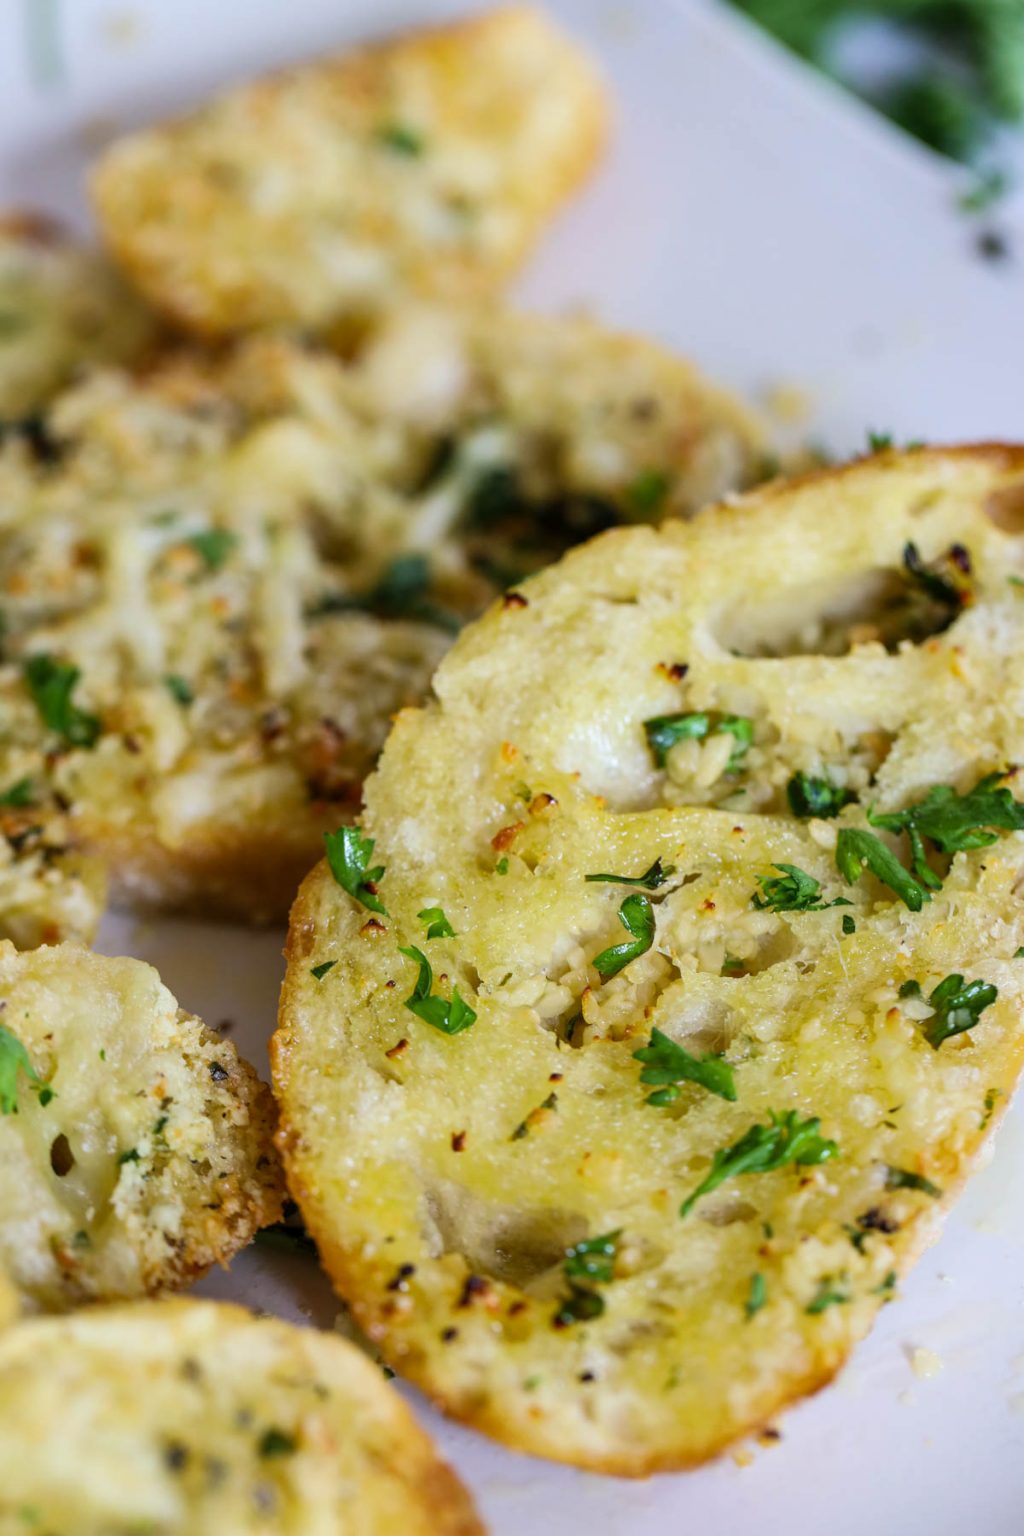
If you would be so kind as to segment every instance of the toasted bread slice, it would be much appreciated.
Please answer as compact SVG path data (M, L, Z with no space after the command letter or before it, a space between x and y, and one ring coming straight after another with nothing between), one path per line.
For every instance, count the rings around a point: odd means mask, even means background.
M437 29L413 32L236 88L179 120L124 138L105 153L93 178L94 200L106 240L117 261L154 305L188 328L212 336L283 323L321 331L364 321L412 294L465 301L497 291L528 253L548 218L592 167L606 137L604 93L588 59L538 9L511 5Z
M53 817L110 868L114 899L268 920L284 917L299 881L321 853L323 832L351 817L394 712L420 699L458 624L479 612L506 582L608 522L684 509L757 473L759 435L740 408L655 344L605 333L586 321L507 316L465 317L417 312L395 322L352 363L282 341L255 339L219 362L186 355L141 378L106 372L61 398L42 420L56 459L40 466L24 441L0 455L5 513L0 532L0 587L6 619L6 666L0 674L0 784L29 783L32 819ZM386 381L403 376L400 400Z
M33 1319L5 1332L0 1341L0 1530L6 1535L30 1526L88 1536L144 1530L154 1536L275 1536L483 1536L469 1496L375 1366L342 1339L254 1316L234 1306L194 1301L163 1301L108 1308L63 1319Z
M155 344L157 327L155 320L101 256L75 243L56 223L39 215L21 213L0 216L0 433L31 429L31 418L76 372L89 364L134 361Z
M294 909L274 1066L288 1181L339 1291L386 1358L455 1415L520 1449L608 1472L635 1474L699 1463L833 1376L931 1234L1011 1094L1024 1060L1023 803L1012 795L1024 749L1024 449L986 447L889 455L751 494L685 524L606 533L527 582L467 629L434 678L435 702L400 715L367 792L363 832L306 880Z
M280 1212L281 1180L271 1141L275 1119L270 1093L231 1046L180 1009L151 966L132 959L110 959L68 944L19 954L9 942L0 944L0 1262L30 1309L60 1310L89 1301L128 1299L184 1286L216 1263L224 1263Z

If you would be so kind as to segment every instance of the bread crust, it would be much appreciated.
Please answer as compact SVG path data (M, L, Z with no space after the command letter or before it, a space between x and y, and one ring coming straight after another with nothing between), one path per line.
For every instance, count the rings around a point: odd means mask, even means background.
M387 915L372 923L321 867L305 880L293 912L273 1067L288 1182L339 1291L386 1358L453 1415L521 1450L628 1477L701 1463L832 1378L938 1226L1006 1106L1024 1062L1024 926L1011 895L1024 867L1024 833L1009 831L937 862L939 885L916 912L870 876L848 883L835 861L837 831L871 832L866 810L897 811L944 784L965 795L986 773L1010 774L1024 753L1015 683L1024 649L1024 615L1009 575L1024 568L1024 448L993 444L885 455L761 490L683 526L608 532L519 588L523 602L494 608L464 634L435 677L436 702L400 715L368 791L364 819ZM719 1153L789 1109L839 1145L834 1159L730 1180L679 1215ZM634 1057L655 1026L697 1056L724 1051L734 1070L735 1103L685 1081L672 1102L647 1104ZM619 911L629 887L584 882L594 870L637 875L657 858L678 873L652 892L653 941L616 976L604 980L593 959L625 937ZM965 1035L929 1044L930 992L952 973L995 984L999 994ZM741 768L713 731L653 759L642 722L686 710L751 722ZM604 1309L554 1327L571 1285L564 1267L576 1244L612 1233L616 1258L595 1290ZM405 1009L417 969L398 947L419 946L433 963L433 995L450 998L454 984L478 1017L450 1039ZM855 797L834 819L796 817L786 797L794 773L826 778ZM947 550L968 586L954 613L919 609L919 560L936 573ZM821 902L767 911L752 900L782 864L818 881ZM420 911L440 905L456 936L426 941ZM750 1310L752 1279L759 1274L767 1294ZM906 865L906 844L878 834Z

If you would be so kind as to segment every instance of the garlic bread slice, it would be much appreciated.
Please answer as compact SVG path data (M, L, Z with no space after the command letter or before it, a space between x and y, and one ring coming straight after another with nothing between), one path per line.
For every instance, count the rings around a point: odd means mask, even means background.
M111 959L68 944L20 954L7 942L0 944L0 1263L30 1310L64 1310L87 1302L129 1299L183 1286L231 1256L280 1213L281 1180L272 1145L274 1114L270 1093L232 1047L179 1008L150 965L131 959Z
M303 885L293 916L274 1067L288 1182L338 1289L386 1358L455 1415L517 1448L629 1476L701 1462L832 1377L929 1238L1010 1098L1024 1058L1024 800L1015 789L1024 746L1024 449L986 447L891 454L750 494L685 524L607 532L514 590L464 633L435 676L433 702L399 716L367 793L365 814Z
M412 32L236 87L180 119L125 137L105 152L93 176L93 195L103 234L118 264L153 304L187 328L212 336L282 324L320 331L360 324L408 296L442 297L459 303L495 293L518 267L559 205L591 169L604 144L606 116L605 94L588 59L540 10L515 4L437 28Z
M0 1531L41 1530L85 1536L144 1531L154 1536L431 1536L482 1536L469 1496L375 1365L342 1339L250 1314L232 1305L179 1300L110 1307L66 1318L29 1320L0 1337Z
M157 323L107 262L96 253L74 242L59 226L44 216L25 213L0 214L0 433L32 433L34 414L82 368L102 363L130 362L140 358L156 343Z
M113 900L268 920L283 919L300 880L321 853L323 834L351 816L394 713L421 698L455 631L510 581L611 522L690 509L757 474L759 434L740 407L655 343L608 333L589 322L514 315L469 317L419 310L396 320L351 362L286 341L255 338L219 360L185 353L140 376L104 371L61 397L40 421L51 452L41 464L24 441L0 453L0 597L6 621L4 664L0 669L0 785L30 785L32 825L55 823L110 870ZM387 381L404 380L400 399Z

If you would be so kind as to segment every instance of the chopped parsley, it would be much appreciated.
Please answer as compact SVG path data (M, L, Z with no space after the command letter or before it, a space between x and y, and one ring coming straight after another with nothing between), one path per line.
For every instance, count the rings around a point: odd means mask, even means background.
M889 1165L886 1169L885 1188L889 1190L898 1189L909 1189L923 1193L932 1198L941 1198L943 1191L923 1175L904 1169Z
M875 454L890 450L894 445L894 436L890 433L883 433L868 429L867 435L867 446L869 454Z
M601 882L640 887L647 890L655 890L668 881L676 873L675 866L663 864L659 856L643 874L633 877L609 873L599 873L589 874L584 878L588 883Z
M297 1442L294 1436L276 1427L269 1427L261 1436L258 1446L258 1454L261 1459L270 1459L281 1456L294 1454L297 1449Z
M556 1112L558 1106L557 1093L553 1091L516 1126L509 1139L513 1141L523 1139L528 1136L533 1128L542 1123L552 1113Z
M192 535L184 542L198 554L208 572L215 573L221 569L238 541L237 535L229 530L222 528L214 528Z
M849 914L844 914L841 921L842 932L848 936L856 932L856 924L854 918Z
M811 776L798 771L790 780L787 786L787 796L790 808L794 815L801 818L831 819L837 816L845 806L857 799L851 790L833 784L828 778Z
M387 619L407 619L424 623L456 634L462 623L456 615L432 601L430 597L431 573L429 562L423 554L413 553L395 557L384 569L376 583L363 594L328 592L308 612L309 617L316 618L331 614L357 611L371 613Z
M910 842L912 870L920 884L936 890L942 883L928 865L924 844L926 838L941 852L949 853L986 847L996 842L1000 831L1024 830L1024 803L1016 801L1006 787L996 788L1003 775L994 772L981 780L974 788L963 796L947 785L933 786L922 800L901 811L882 814L868 813L871 825L895 832L906 832Z
M929 994L928 1001L935 1010L933 1017L926 1022L924 1033L927 1041L934 1049L938 1049L944 1041L974 1028L979 1022L981 1013L995 1001L999 991L993 984L977 979L965 985L962 974L950 974Z
M837 1276L825 1276L819 1282L814 1296L805 1309L807 1315L819 1315L832 1306L848 1304L852 1299L848 1275L844 1272Z
M32 780L27 777L14 782L7 790L0 793L0 807L26 807L33 803L34 790Z
M989 1088L984 1096L983 1114L979 1123L979 1129L985 1129L991 1118L997 1101L1002 1095L1002 1090L995 1088Z
M432 967L423 952L414 946L401 947L399 952L419 965L419 975L412 994L405 1001L405 1007L420 1019L447 1035L454 1035L467 1029L476 1021L477 1013L461 998L457 987L453 987L450 1001L440 996L432 995L433 975Z
M426 939L431 939L455 937L455 932L441 907L437 906L423 909L416 915L426 926Z
M725 1181L739 1175L772 1171L790 1163L800 1166L818 1164L839 1155L837 1143L820 1136L820 1120L815 1116L802 1121L796 1110L787 1110L780 1114L770 1110L768 1125L755 1124L733 1145L715 1152L711 1168L705 1178L681 1205L679 1215L686 1217L700 1198L718 1188Z
M646 1103L659 1107L671 1104L680 1097L680 1082L689 1081L726 1100L735 1101L737 1095L732 1067L719 1055L694 1056L656 1027L652 1027L650 1040L647 1046L633 1053L633 1059L644 1064L639 1080L643 1085L657 1086L657 1091L648 1096Z
M668 753L674 746L685 740L703 740L710 734L729 734L735 738L735 744L727 765L727 772L736 771L753 742L753 722L749 718L712 712L692 712L655 717L642 722L647 742L658 768L665 766Z
M96 716L80 709L73 703L72 695L81 675L80 670L74 665L60 662L48 653L37 653L27 658L23 665L23 673L28 690L45 725L70 746L92 747L100 735L101 723Z
M583 1240L567 1249L563 1270L569 1288L568 1295L562 1299L554 1318L555 1326L562 1327L599 1317L605 1310L604 1299L593 1287L611 1282L614 1278L614 1266L617 1255L621 1228L611 1232Z
M744 1306L745 1317L749 1320L765 1306L767 1298L767 1287L763 1274L756 1272L750 1276L748 1293Z
M398 154L412 158L418 158L424 153L426 145L423 135L417 130L408 125L397 121L382 123L376 130L376 138L381 145Z
M18 1112L17 1091L19 1073L23 1074L29 1083L39 1094L40 1102L44 1104L53 1097L52 1091L44 1085L32 1066L27 1050L20 1040L2 1025L0 1025L0 1114L14 1114Z
M669 492L670 484L668 476L662 471L650 469L640 473L629 486L627 492L627 499L630 509L641 516L648 516L658 512L663 505Z
M346 892L370 911L388 915L377 893L377 884L384 875L384 866L369 867L375 845L374 840L364 835L358 826L343 826L335 831L326 833L324 839L328 863L335 880Z
M183 706L188 706L193 702L194 698L193 690L184 678L177 674L168 674L163 678L164 683L172 697Z
M618 915L621 924L631 936L629 940L609 947L598 954L591 962L604 981L615 976L630 963L641 956L652 947L655 929L655 919L653 907L647 897L641 894L634 894L627 897L620 906Z
M840 829L837 840L835 858L837 867L848 883L853 884L859 879L865 868L897 895L911 911L920 911L923 904L931 899L930 891L909 872L882 841L872 833L854 828L845 827Z
M310 970L310 974L319 981L338 963L334 960L329 960L313 966Z
M507 856L502 856L497 862L495 866L495 873L500 876L507 875L509 870L509 860Z
M848 899L839 896L828 903L821 900L822 888L819 881L796 866L786 863L777 863L772 866L781 873L777 876L756 876L762 890L751 897L755 908L776 912L789 911L820 911L831 907L852 905Z

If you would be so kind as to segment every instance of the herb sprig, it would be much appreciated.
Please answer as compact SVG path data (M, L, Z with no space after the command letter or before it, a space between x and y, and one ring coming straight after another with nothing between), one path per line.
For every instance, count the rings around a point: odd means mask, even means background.
M736 742L726 766L726 772L736 772L753 742L753 721L745 717L714 712L691 712L655 717L642 722L646 738L657 767L664 768L669 750L684 740L704 740L709 734L730 734Z
M453 987L450 1000L432 994L433 972L430 963L421 950L414 946L400 947L400 953L415 962L419 968L418 978L411 995L405 1001L405 1007L417 1017L447 1035L455 1035L471 1027L478 1015L461 996L457 987Z
M604 981L610 979L652 947L654 937L655 923L654 910L647 896L637 893L627 897L620 906L618 916L622 925L631 936L629 940L609 947L594 957L592 964Z
M81 709L74 704L72 695L81 676L80 670L72 664L61 662L48 653L40 652L27 658L22 668L27 688L44 724L70 746L92 747L100 736L101 722L96 716Z
M364 835L358 826L343 826L335 831L326 833L324 838L327 860L334 879L348 894L370 911L387 915L386 909L380 899L376 887L385 872L384 865L369 867L375 845L374 840Z
M715 1153L710 1171L680 1207L680 1217L686 1217L701 1198L716 1189L727 1180L740 1175L773 1171L789 1163L801 1166L818 1164L839 1155L838 1144L820 1135L820 1120L814 1116L802 1121L796 1109L780 1113L769 1111L769 1124L754 1124L736 1143Z
M633 1059L645 1064L639 1078L642 1084L656 1087L657 1091L647 1096L646 1103L658 1107L669 1105L678 1100L681 1090L678 1085L685 1081L693 1082L725 1100L734 1101L737 1097L733 1069L720 1055L710 1054L700 1057L694 1056L656 1027L652 1027L650 1039L647 1046L633 1053Z
M777 876L755 876L762 890L751 897L755 908L774 912L793 911L819 911L838 906L849 906L853 904L846 898L839 897L827 902L821 900L822 888L818 880L798 867L787 863L775 863L772 867L781 873Z

